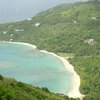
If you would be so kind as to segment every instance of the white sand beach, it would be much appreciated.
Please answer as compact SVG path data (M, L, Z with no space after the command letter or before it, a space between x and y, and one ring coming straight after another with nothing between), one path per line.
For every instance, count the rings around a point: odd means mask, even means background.
M74 67L68 62L68 60L63 57L61 57L57 55L54 53L43 50L39 50L42 52L50 54L56 57L62 61L65 66L65 67L69 72L73 73L72 84L72 88L68 94L67 92L67 96L71 97L72 98L80 98L80 100L83 100L81 99L85 96L81 94L79 90L80 84L80 78L78 74L74 71Z
M37 46L27 43L20 42L16 42L6 41L0 41L1 42L8 43L17 44L26 45L32 47L34 49L38 48L37 47Z

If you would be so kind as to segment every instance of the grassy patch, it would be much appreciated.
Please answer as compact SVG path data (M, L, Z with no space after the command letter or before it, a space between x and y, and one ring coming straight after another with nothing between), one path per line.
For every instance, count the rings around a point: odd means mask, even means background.
M73 58L74 56L74 54L72 53L59 53L61 52L58 53L56 54L62 57L66 57Z

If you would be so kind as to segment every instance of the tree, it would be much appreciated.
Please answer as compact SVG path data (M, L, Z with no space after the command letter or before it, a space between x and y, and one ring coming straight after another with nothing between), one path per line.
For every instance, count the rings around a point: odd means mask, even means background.
M0 75L0 80L3 81L3 77L4 76Z

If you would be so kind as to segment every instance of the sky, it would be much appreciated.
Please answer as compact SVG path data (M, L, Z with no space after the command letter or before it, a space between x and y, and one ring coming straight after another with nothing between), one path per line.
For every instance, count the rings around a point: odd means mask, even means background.
M44 11L42 10L46 10L48 9L56 6L63 3L70 3L82 1L88 1L86 0L0 0L0 23L4 23L14 21L23 20L29 18L30 18L39 12Z

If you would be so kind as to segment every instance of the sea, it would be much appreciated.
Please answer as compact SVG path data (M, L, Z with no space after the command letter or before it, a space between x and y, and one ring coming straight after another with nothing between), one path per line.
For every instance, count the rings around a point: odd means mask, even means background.
M8 78L12 78L22 82L30 84L37 87L46 87L52 92L57 93L61 93L66 94L71 90L72 86L71 81L72 83L72 79L73 73L69 72L65 67L62 61L60 60L56 57L50 54L39 51L41 50L35 49L32 46L23 44L15 43L4 42L0 42L0 74Z

